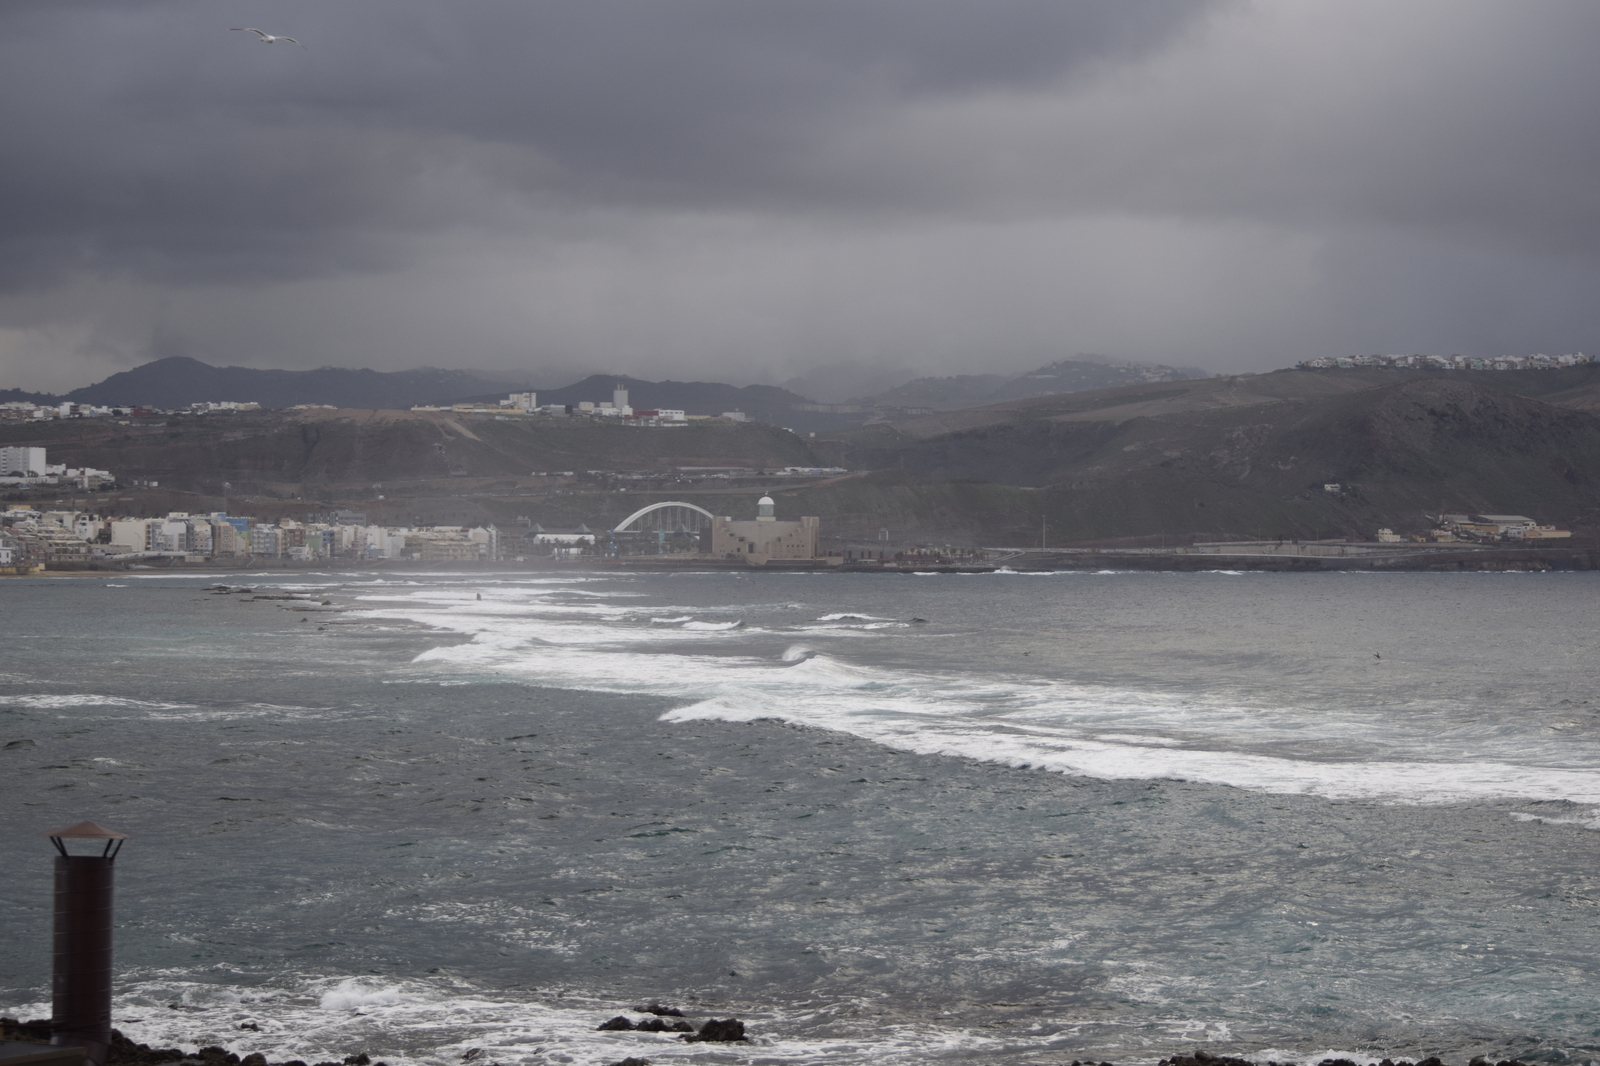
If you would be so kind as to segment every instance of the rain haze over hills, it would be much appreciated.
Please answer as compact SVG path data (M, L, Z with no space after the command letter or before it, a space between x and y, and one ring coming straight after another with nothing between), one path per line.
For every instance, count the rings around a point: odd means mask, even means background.
M1091 351L1113 361L1244 372L1356 352L1514 353L1592 349L1598 209L1594 193L1597 9L1579 4L1408 3L885 2L753 5L724 0L562 3L252 0L223 7L187 0L65 4L18 0L0 12L0 387L63 393L157 358L181 354L215 366L470 370L554 387L596 372L741 384L810 381L800 393L829 402L887 391L915 377L1013 376ZM264 46L238 24L293 36L306 47Z

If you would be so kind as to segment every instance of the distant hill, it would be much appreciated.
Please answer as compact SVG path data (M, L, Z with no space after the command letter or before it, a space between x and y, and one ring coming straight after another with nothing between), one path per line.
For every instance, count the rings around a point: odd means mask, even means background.
M304 371L217 367L189 357L170 357L148 363L63 395L4 390L0 400L55 404L64 401L108 405L176 408L203 401L257 402L269 410L314 403L352 409L408 409L413 406L497 401L511 392L535 388L541 403L577 404L582 401L611 401L613 387L620 382L630 390L630 402L635 408L680 409L692 414L716 415L738 409L754 420L805 430L837 429L860 423L860 419L797 410L808 398L776 386L756 385L741 387L715 382L649 381L624 375L594 374L574 384L556 388L537 388L524 380L514 380L479 371L424 369L388 372L365 369L325 368Z
M54 404L60 402L60 397L46 393L36 393L18 389L0 389L0 403L10 403L14 402L40 404Z
M272 492L291 484L293 494L353 490L361 502L371 498L374 481L393 486L458 477L516 478L535 471L652 469L664 472L677 465L777 467L812 463L803 439L772 426L711 421L670 428L623 427L608 419L507 419L454 413L348 409L342 410L269 411L172 419L146 425L78 419L0 423L0 445L23 443L48 448L50 461L110 469L126 479L156 479L174 490L218 492L226 481L238 492Z
M268 408L282 408L302 404L324 404L350 408L407 408L419 404L451 402L467 394L496 390L509 391L526 385L479 372L428 368L393 372L328 367L302 371L213 366L192 358L177 356L157 360L111 376L98 383L72 391L59 399L103 405L141 405L168 409L205 401L257 402Z
M938 411L954 410L1014 399L1060 394L1153 382L1188 380L1209 377L1207 370L1156 365L1117 364L1081 359L1067 359L1018 375L979 374L944 377L923 377L855 402L860 404L902 407L926 407Z
M810 397L821 404L845 404L853 398L874 396L904 384L920 376L919 370L903 367L892 367L854 362L837 362L815 367L780 384L791 392Z
M313 403L353 409L407 409L415 405L496 401L510 392L535 388L542 403L576 404L583 401L609 401L616 383L628 387L632 407L680 409L692 414L718 415L731 410L743 411L750 419L806 431L827 431L861 424L874 416L874 408L927 408L939 411L957 410L1005 400L1137 383L1203 377L1204 372L1169 367L1118 365L1068 359L1022 375L972 375L921 378L847 405L849 412L817 410L813 399L784 387L765 385L737 386L716 382L651 381L625 375L595 374L571 385L541 389L524 380L478 371L427 368L393 372L328 367L312 370L273 370L213 366L188 356L159 359L59 396L14 389L0 391L0 402L75 403L176 408L203 401L257 402L269 410Z
M890 528L919 524L953 492L983 495L973 514L946 513L940 522L1021 543L1037 542L1041 517L1059 540L1164 534L1211 537L1371 535L1375 528L1426 529L1426 513L1521 513L1549 523L1594 523L1600 516L1600 366L1558 371L1450 373L1283 371L1261 375L1150 384L997 404L851 430L812 443L826 462L878 472L862 482L816 490L806 504L820 513L864 514ZM1021 497L998 492L1005 485L1024 490Z
M996 402L806 437L770 426L706 422L671 428L627 427L609 419L510 419L446 412L308 410L165 420L165 424L120 426L91 420L0 423L0 443L48 446L53 461L110 468L125 477L159 480L162 489L210 494L211 500L169 501L181 510L219 506L223 489L256 494L257 506L297 499L412 516L422 496L501 524L531 514L591 524L623 515L662 492L718 508L750 505L745 490L723 484L609 487L592 476L580 486L519 483L535 470L670 471L677 466L838 466L852 475L770 484L783 514L821 515L825 535L874 542L884 528L897 543L1020 545L1149 537L1154 542L1265 537L1371 537L1380 526L1406 532L1427 530L1429 513L1516 513L1584 532L1580 541L1593 551L1600 522L1600 365L1546 371L1288 370L1256 375L1158 381ZM605 401L621 379L634 405L712 414L737 408L757 419L787 425L800 396L786 389L596 376L540 395L547 402ZM308 402L341 402L323 392Z

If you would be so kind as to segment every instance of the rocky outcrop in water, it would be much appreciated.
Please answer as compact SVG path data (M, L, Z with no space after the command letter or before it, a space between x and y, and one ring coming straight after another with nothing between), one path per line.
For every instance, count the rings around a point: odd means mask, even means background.
M651 1017L635 1023L624 1016L617 1016L597 1026L598 1031L672 1032L688 1034L696 1033L694 1027L686 1021L681 1019L681 1012L678 1020L669 1022L660 1017Z
M744 1023L736 1019L730 1018L723 1020L710 1019L706 1022L697 1033L684 1036L680 1039L691 1042L742 1042L747 1040Z
M663 1033L669 1032L682 1034L681 1039L691 1042L747 1042L744 1023L734 1018L708 1020L697 1030L683 1018L682 1012L672 1008L664 1008L653 1002L651 1007L640 1010L655 1016L635 1022L621 1014L597 1025L597 1031L616 1032L629 1031ZM666 1016L674 1018L671 1022L665 1021Z

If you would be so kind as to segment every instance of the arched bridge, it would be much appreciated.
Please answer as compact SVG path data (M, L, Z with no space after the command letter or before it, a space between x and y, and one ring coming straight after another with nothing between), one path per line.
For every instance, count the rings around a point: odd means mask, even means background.
M708 511L694 504L680 501L663 501L645 506L626 518L614 528L613 533L659 531L673 532L680 528L688 532L693 532L708 526L714 516Z

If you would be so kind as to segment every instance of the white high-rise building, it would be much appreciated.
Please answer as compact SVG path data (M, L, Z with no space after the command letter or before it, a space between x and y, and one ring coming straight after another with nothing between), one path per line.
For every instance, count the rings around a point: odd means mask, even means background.
M46 449L42 447L0 447L0 476L44 476L46 472Z
M618 409L627 409L629 405L628 389L620 381L614 388L612 405Z

